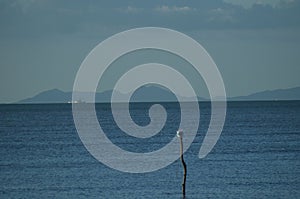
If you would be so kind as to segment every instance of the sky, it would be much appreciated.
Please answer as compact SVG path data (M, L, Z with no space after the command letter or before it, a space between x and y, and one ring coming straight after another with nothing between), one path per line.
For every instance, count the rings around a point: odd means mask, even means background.
M138 27L161 27L173 29L188 35L200 43L207 51L216 63L223 78L228 97L247 95L259 91L290 88L300 86L300 0L294 0L163 0L153 0L149 1L135 0L110 1L80 0L67 1L63 0L0 0L0 103L9 103L33 96L43 91L56 88L65 91L72 91L75 76L82 62L87 55L97 44L116 33ZM103 86L101 91L110 88Z

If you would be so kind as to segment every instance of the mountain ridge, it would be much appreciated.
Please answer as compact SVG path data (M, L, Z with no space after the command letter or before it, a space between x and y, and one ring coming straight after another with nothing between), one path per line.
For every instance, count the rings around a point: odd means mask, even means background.
M249 95L227 98L227 101L264 101L287 100L300 100L300 87L295 87L293 88L284 89L268 90L254 93ZM177 101L175 95L166 89L155 86L149 86L142 89L145 89L143 94L138 90L132 95L131 100L133 102L155 102L160 101L164 102L173 101ZM38 103L68 103L72 102L72 92L65 92L58 89L51 89L39 93L35 96L18 101L17 104ZM95 93L95 102L100 103L110 102L112 90L108 90L100 93ZM117 91L116 90L116 95L121 99L126 99L128 96ZM209 99L198 97L198 101L209 101ZM190 97L183 97L186 101L190 101ZM89 102L82 99L79 101Z
M254 93L249 95L243 96L234 97L230 98L229 99L233 101L245 101L260 100L264 101L271 100L277 101L275 100L300 100L300 87L292 87L294 88L283 89L267 90L259 92Z

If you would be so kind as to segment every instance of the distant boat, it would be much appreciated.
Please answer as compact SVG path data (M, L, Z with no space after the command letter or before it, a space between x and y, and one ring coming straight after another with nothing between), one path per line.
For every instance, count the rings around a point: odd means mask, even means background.
M68 103L76 104L81 103L87 103L85 101L79 100L76 100L72 101L68 101Z

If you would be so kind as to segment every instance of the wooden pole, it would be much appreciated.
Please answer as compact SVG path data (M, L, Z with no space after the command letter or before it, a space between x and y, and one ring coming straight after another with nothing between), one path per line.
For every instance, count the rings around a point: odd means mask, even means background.
M185 199L185 186L186 182L187 168L186 164L184 160L183 153L183 140L182 142L183 131L179 130L178 132L177 130L177 135L180 139L180 157L183 167L183 173L184 171L183 175L182 188L183 199Z

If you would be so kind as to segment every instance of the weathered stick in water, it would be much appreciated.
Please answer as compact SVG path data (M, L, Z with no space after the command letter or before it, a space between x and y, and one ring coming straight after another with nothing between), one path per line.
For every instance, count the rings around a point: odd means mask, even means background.
M177 130L177 135L180 139L180 157L183 167L183 172L184 170L183 176L182 189L183 199L185 198L185 186L186 182L187 168L186 164L183 157L183 142L182 140L183 132L184 131L180 130L178 132Z

